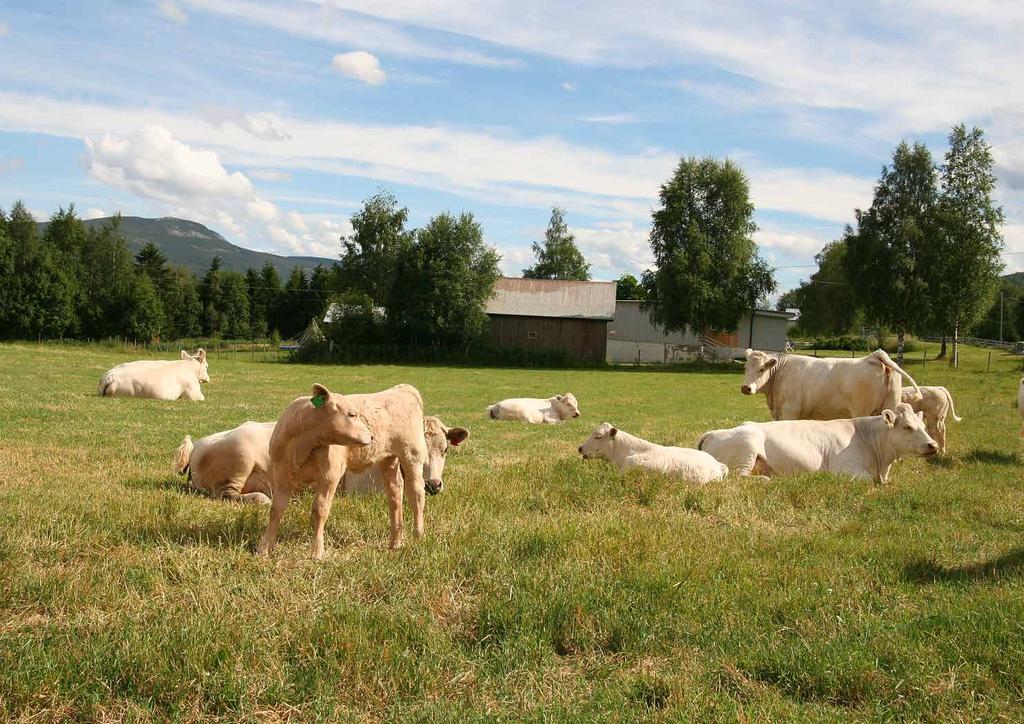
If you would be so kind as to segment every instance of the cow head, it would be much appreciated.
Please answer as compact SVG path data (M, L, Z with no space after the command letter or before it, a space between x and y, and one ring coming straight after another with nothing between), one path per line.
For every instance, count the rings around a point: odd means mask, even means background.
M195 356L190 355L189 353L183 350L181 352L181 359L195 361L198 365L198 381L201 383L209 383L208 364L206 352L203 348L199 348Z
M597 426L592 434L578 447L578 451L584 459L611 459L614 440L619 430L606 421Z
M753 350L748 348L746 352L746 360L744 374L744 380L740 388L742 393L746 395L753 395L760 391L768 381L779 360L776 356L760 351Z
M560 418L564 420L571 418L579 417L580 413L577 398L571 393L566 393L557 395L551 399L554 408L558 411Z
M427 446L427 458L424 464L423 471L426 491L431 495L435 495L443 490L443 473L446 461L446 456L450 447L457 447L469 437L469 431L462 427L449 428L444 425L439 418L432 416L424 417L424 429Z
M927 431L923 419L923 413L915 413L910 405L905 403L899 403L895 411L887 409L883 410L881 416L886 427L886 435L889 446L896 457L907 456L932 456L939 452L939 448L937 444Z
M326 387L320 384L314 384L312 396L309 403L314 409L311 424L317 427L318 436L323 443L347 446L369 445L373 438L369 428L356 409L351 406L343 395L331 393Z

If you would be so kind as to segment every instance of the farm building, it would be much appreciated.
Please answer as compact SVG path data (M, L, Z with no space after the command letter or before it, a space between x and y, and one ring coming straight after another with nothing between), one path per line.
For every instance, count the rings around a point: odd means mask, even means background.
M788 324L793 317L792 313L758 309L744 316L737 322L737 333L709 332L703 335L696 335L690 330L665 334L663 330L652 322L637 300L617 300L614 317L608 328L608 342L607 361L615 363L666 363L689 359L703 346L705 353L721 358L737 358L743 356L743 351L748 347L772 351L781 351L785 349Z
M541 280L503 277L495 285L494 294L486 308L490 321L490 338L494 346L533 349L562 349L583 360L598 362L605 360L607 351L608 325L615 315L616 282Z

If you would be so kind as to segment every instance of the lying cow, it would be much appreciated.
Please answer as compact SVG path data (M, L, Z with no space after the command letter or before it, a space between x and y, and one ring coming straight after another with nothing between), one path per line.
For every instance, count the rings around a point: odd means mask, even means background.
M744 381L740 389L744 395L753 395L763 391L774 420L814 419L826 420L876 415L885 409L894 410L901 400L901 376L905 376L917 390L917 383L880 348L862 359L820 358L798 355L766 352L747 349Z
M167 400L185 399L190 400L205 400L199 384L210 382L206 352L200 347L194 357L181 350L181 360L146 360L129 362L115 366L101 378L98 391L101 396L134 397Z
M580 413L577 398L571 393L564 393L547 399L533 398L513 398L504 400L488 407L489 417L496 420L508 420L523 421L531 423L558 423L571 418L579 417Z
M577 448L584 459L598 458L611 461L622 471L639 467L666 474L690 482L705 483L724 478L728 473L728 467L706 452L693 449L658 445L629 434L606 422L599 425L587 440Z
M271 493L269 443L275 426L275 422L261 423L249 421L235 428L205 436L194 443L187 434L176 452L175 469L180 474L187 474L193 488L204 491L214 498L221 498L234 501L270 505Z
M895 411L886 409L880 415L828 421L806 420L789 420L757 423L748 421L735 428L710 431L699 438L698 448L709 453L743 476L757 474L770 476L804 472L827 472L886 482L892 462L906 456L929 456L938 453L938 445L928 434L920 413L915 413L909 405L900 402Z
M428 494L433 495L440 493L444 489L443 474L449 447L457 447L469 437L469 431L462 427L449 428L436 416L427 416L423 418L427 457L423 467L425 489ZM343 491L347 493L373 493L384 492L383 471L378 465L362 472L346 471L342 484Z
M902 401L911 405L914 410L923 413L923 418L928 432L939 445L939 451L944 453L946 449L946 420L947 414L951 414L954 421L959 422L963 419L956 414L951 395L947 388L940 386L922 386L917 389L902 389Z
M390 547L401 546L403 521L403 485L411 498L416 536L423 535L423 511L425 499L423 465L427 458L424 430L422 396L413 386L403 384L378 393L348 395L334 394L321 384L314 384L312 395L297 398L281 413L270 441L272 500L268 526L257 548L258 555L269 555L275 545L281 521L291 495L309 485L315 490L310 519L314 533L310 551L313 558L320 559L324 554L324 528L338 484L348 470L360 472L376 465L381 466L382 481L388 498L391 521Z

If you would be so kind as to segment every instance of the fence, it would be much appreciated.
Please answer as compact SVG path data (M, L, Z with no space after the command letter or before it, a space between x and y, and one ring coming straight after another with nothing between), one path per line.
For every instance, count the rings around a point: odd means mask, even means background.
M960 337L959 343L973 346L1004 349L1015 354L1024 354L1024 343L1020 342L1014 342L985 339L970 337ZM919 336L918 339L929 342L940 343L942 340L942 336L932 335L930 336ZM947 337L947 344L951 343L951 339Z

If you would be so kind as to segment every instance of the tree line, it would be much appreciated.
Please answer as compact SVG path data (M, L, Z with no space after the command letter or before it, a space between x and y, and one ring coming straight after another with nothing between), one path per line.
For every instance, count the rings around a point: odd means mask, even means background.
M169 264L159 248L150 242L133 257L119 228L119 216L99 226L85 226L72 205L53 214L43 232L23 203L18 200L7 214L0 208L0 336L13 339L60 338L94 339L125 338L137 341L191 338L263 339L276 335L290 337L300 333L313 318L320 318L337 286L338 268L318 266L309 273L297 266L284 282L271 263L243 273L222 269L220 257L215 257L203 277Z
M1015 307L1022 294L1013 284L1000 295L1003 210L993 200L996 182L992 152L982 130L960 124L952 129L942 163L937 165L925 144L902 142L894 151L891 162L883 168L868 210L855 209L853 224L847 226L841 237L825 246L815 258L818 268L810 279L781 297L779 308L796 307L801 310L800 326L808 335L845 334L866 325L896 331L901 355L906 332L942 336L941 356L946 356L946 338L952 340L951 365L958 364L958 340L967 332L982 327L991 335L1008 291Z

